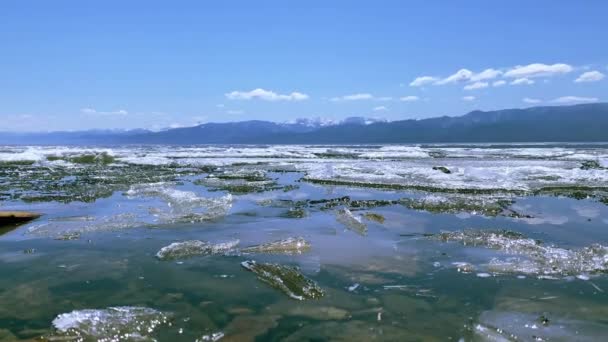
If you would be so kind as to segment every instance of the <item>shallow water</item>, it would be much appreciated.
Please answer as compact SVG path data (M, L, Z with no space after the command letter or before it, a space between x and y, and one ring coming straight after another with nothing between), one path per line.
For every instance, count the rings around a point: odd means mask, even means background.
M89 340L232 341L373 340L392 341L599 340L608 335L608 251L608 145L533 144L529 145L252 146L0 147L0 210L25 210L43 213L43 217L22 226L0 228L0 340L27 340L42 336L51 340L68 336ZM261 276L241 266L248 259L298 270L303 278L281 278L280 273ZM318 286L322 293L296 301L292 286ZM169 259L156 256L166 246L190 248L172 252ZM290 283L287 290L275 283L277 278Z

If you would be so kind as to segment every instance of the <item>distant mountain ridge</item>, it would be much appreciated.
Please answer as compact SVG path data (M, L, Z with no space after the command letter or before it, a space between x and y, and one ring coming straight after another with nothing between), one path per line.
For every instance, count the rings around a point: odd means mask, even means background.
M363 118L355 118L332 124L321 124L306 120L292 123L277 123L257 120L225 123L207 123L192 127L170 129L160 132L138 131L116 133L108 132L98 132L94 134L83 132L64 133L65 143L145 144L339 144L382 143L446 143L517 142L591 142L608 141L608 103L597 103L566 106L536 107L521 109L510 109L491 111L474 111L459 117L439 117L419 120L383 121L371 122ZM36 133L31 143L61 143L62 132L48 134ZM6 137L2 134L0 143L8 144ZM19 143L29 139L22 136Z

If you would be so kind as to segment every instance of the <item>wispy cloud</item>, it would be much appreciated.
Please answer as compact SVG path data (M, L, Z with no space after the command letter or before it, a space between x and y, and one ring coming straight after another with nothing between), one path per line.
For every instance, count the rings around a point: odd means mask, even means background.
M97 111L96 109L90 108L81 108L81 113L88 115L109 116L120 116L129 115L128 111L121 109L114 111Z
M376 106L378 107L374 107L373 110L375 112L381 112L388 111L388 108L384 106Z
M530 85L535 83L535 81L524 77L525 78L519 78L514 80L509 84L514 85Z
M578 83L587 82L595 82L604 79L605 75L603 73L593 70L595 71L591 71L585 72L578 77L574 82Z
M505 77L521 79L525 78L544 77L548 77L556 75L568 73L574 70L574 68L568 64L560 63L553 64L551 65L539 63L532 63L524 66L520 65L514 67L504 73Z
M439 81L439 78L431 76L421 76L416 78L409 84L409 85L413 87L419 87L427 85L433 84L438 81Z
M336 97L331 98L330 101L336 102L345 101L357 101L363 100L386 101L390 101L393 99L392 97L384 96L377 97L369 93L354 93L356 94L352 94Z
M419 100L419 97L417 96L413 96L409 95L411 96L404 96L400 98L400 101L405 102L414 102Z
M537 104L542 102L542 100L533 98L531 98L525 97L527 98L523 98L522 101L529 104Z
M435 83L437 85L442 85L460 82L460 81L464 81L468 80L474 75L473 72L467 69L460 69L455 73L445 78L440 80Z
M525 65L519 65L509 68L502 69L494 68L488 68L480 72L475 72L465 68L460 69L451 75L444 78L429 76L422 76L418 77L411 82L410 86L418 87L426 85L444 85L462 83L470 83L465 86L465 90L485 88L490 85L488 81L501 77L515 79L511 84L530 84L534 83L533 78L550 77L556 75L572 72L574 69L571 65L563 63L550 64L536 63ZM497 80L492 83L492 86L499 87L507 84L506 80ZM594 77L599 77L595 74ZM487 84L487 86L481 85Z
M598 98L594 97L589 97L569 96L565 96L554 99L550 102L562 104L581 103L589 103L598 102L599 100Z
M336 102L339 101L352 101L365 100L369 100L374 99L374 95L367 93L358 93L354 94L346 95L339 97L334 97L329 100Z
M501 75L502 71L496 69L490 68L488 68L481 72L476 74L474 74L470 77L470 81L475 82L477 82L487 80L494 79Z
M473 90L486 88L490 85L489 84L488 82L481 82L480 81L464 86L464 90Z
M261 88L257 88L250 91L234 91L225 94L226 98L233 100L248 100L257 99L267 101L301 101L309 99L309 96L306 94L298 92L293 92L289 94L280 94L273 91L267 90Z
M226 114L233 115L239 115L244 114L244 111L242 110L228 110L227 109Z
M466 101L473 101L477 98L474 96L465 96L461 98L463 99L461 100Z

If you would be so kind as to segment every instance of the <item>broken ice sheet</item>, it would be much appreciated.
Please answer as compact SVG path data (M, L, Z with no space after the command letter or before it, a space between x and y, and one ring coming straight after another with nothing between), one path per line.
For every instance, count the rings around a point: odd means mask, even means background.
M200 197L193 192L175 189L171 183L164 183L160 183L140 184L132 186L125 194L130 197L155 197L167 202L168 209L161 208L157 208L154 213L162 223L197 222L208 220L212 220L226 215L232 206L233 199L231 194L220 197L210 198Z
M150 308L142 307L111 307L106 309L96 310L92 309L78 310L58 315L52 323L56 330L51 336L51 340L63 339L67 340L88 341L154 341L153 335L156 329L163 325L168 324L170 319L171 315Z
M291 237L285 239L248 247L241 250L244 253L257 253L276 254L280 254L293 255L302 254L309 251L312 245L302 237Z
M96 217L91 217L87 216L86 219L63 220L59 219L45 222L29 226L26 233L37 236L52 237L58 239L64 239L67 237L77 237L84 233L121 230L147 225L140 217L132 213L120 213L115 215Z
M275 190L283 188L275 180L268 177L265 172L259 170L254 171L244 172L241 171L233 173L226 171L224 173L208 175L207 177L199 179L194 182L195 184L204 186L213 190L227 191L234 194L244 194L269 191Z
M495 249L515 256L503 259L495 258L491 259L487 265L489 271L499 273L515 273L534 274L545 277L554 276L574 276L584 274L591 274L604 273L608 271L608 248L598 244L594 244L578 249L566 249L549 245L544 245L539 241L528 238L519 233L505 230L471 230L444 232L431 237L444 242L457 242L467 246Z
M361 217L355 215L348 209L344 208L337 211L336 216L337 220L344 225L349 229L355 232L360 235L367 235L367 227L365 223L363 223Z
M485 341L597 341L604 340L608 333L608 325L597 322L579 320L575 318L564 318L553 316L546 321L539 315L528 313L492 310L483 312L478 319L473 331L475 336Z
M241 264L244 268L254 273L262 281L275 288L280 290L286 294L291 298L296 300L315 299L321 298L325 292L312 280L302 275L298 269L293 267L269 263L258 263L252 260L241 262Z
M228 253L235 250L236 246L239 244L239 240L235 240L222 243L214 244L198 240L189 240L191 241L176 242L162 248L157 252L156 257L161 260L167 260L182 259L200 255L208 255Z

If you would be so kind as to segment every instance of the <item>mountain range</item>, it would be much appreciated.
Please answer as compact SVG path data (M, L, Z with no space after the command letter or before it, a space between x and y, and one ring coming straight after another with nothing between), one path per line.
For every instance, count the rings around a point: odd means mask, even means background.
M339 123L331 124L308 120L301 120L291 123L277 123L258 120L222 123L207 123L191 127L177 128L154 132L144 130L124 131L94 131L39 133L0 133L0 144L348 144L393 143L459 143L504 142L598 142L608 141L608 103L596 103L565 106L550 106L490 111L474 111L464 115L455 117L446 116L419 120L377 121L361 118L350 118Z

